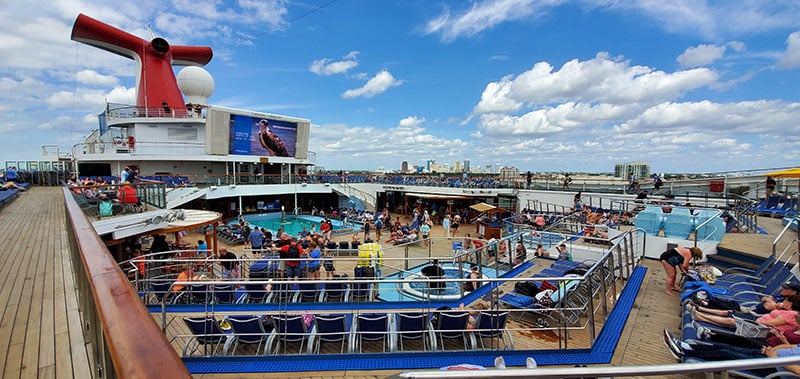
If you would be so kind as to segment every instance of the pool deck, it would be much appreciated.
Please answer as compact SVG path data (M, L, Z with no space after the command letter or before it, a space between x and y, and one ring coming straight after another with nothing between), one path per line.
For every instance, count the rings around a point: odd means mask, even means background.
M5 247L0 253L1 266L0 303L3 309L0 321L0 370L3 378L92 378L90 359L83 337L72 273L72 263L69 255L62 190L58 187L35 187L0 210L0 244ZM675 363L661 341L661 329L666 328L676 332L680 321L678 297L664 297L665 276L658 261L645 260L640 263L648 269L613 355L611 365L642 365ZM747 239L749 244L747 252L765 256L771 252L774 235L781 230L780 219L765 219L758 223L770 232L773 237L751 239L752 235L727 235L722 244L729 243L729 237ZM406 370L358 371L348 370L293 373L291 378L383 378ZM263 373L243 374L225 375L195 375L199 378L287 378L287 373ZM531 335L520 339L521 343L535 344L542 336ZM443 236L443 231L437 226L432 233L436 236ZM240 255L242 245L232 248ZM473 227L469 226L461 231L471 231Z

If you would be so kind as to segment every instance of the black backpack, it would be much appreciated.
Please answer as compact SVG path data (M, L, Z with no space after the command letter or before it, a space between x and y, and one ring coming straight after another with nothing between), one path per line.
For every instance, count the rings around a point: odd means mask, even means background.
M296 243L292 243L288 248L286 254L286 258L289 259L298 259L300 256L299 249Z

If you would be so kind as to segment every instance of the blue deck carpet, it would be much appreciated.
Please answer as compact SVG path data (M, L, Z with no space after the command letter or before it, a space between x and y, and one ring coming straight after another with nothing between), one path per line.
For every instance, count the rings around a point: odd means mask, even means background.
M526 357L534 357L539 365L606 364L610 362L621 333L639 291L647 270L645 267L636 267L591 349L539 350L521 350L504 352L492 351L415 352L384 354L372 353L323 356L316 355L240 357L187 358L183 359L191 374L214 373L263 372L290 372L344 370L428 369L467 363L481 366L492 367L495 356L502 355L508 366L524 366Z

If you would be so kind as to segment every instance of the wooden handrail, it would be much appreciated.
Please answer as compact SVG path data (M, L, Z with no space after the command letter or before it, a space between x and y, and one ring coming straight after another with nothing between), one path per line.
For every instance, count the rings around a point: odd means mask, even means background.
M102 330L104 344L112 361L117 378L191 378L189 372L137 294L80 208L68 188L64 188L65 208L71 228L68 232L74 234L85 275L101 326L94 326Z

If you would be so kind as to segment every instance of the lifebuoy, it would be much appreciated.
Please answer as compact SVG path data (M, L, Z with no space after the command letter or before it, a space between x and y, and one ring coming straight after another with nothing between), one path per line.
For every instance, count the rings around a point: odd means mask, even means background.
M132 149L134 148L135 144L135 140L134 136L128 136L128 146ZM124 147L124 144L123 145Z

